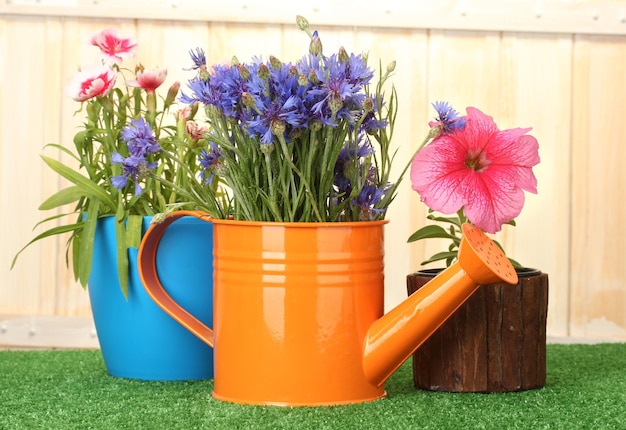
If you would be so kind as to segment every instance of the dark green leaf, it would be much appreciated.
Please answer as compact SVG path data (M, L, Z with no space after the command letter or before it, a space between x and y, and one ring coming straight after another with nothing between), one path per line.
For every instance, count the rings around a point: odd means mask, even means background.
M458 255L457 252L439 252L441 253L437 253L432 256L427 260L421 263L423 265L438 261L450 259L456 259L457 255Z
M442 238L449 239L454 237L449 234L445 229L440 226L436 225L429 225L424 227L423 227L418 230L410 236L407 242L412 242L424 239L431 238Z

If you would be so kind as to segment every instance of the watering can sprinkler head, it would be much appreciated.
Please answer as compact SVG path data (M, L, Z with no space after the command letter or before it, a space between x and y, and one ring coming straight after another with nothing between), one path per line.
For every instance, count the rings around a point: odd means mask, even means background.
M363 359L363 368L366 379L376 386L381 386L397 368L435 332L481 285L497 282L505 282L513 285L518 282L517 273L501 249L478 228L467 223L462 226L463 235L459 249L458 260L447 268L403 302L373 323L370 327L364 342Z
M464 270L477 284L481 285L498 282L504 282L515 285L518 281L517 273L501 249L478 228L466 222L462 227L463 237L459 248L458 259L459 263Z

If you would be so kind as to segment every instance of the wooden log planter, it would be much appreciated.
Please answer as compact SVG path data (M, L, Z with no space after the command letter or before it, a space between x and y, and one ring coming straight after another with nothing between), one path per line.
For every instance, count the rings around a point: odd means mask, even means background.
M546 324L548 300L548 275L533 269L518 269L519 282L515 285L500 283L481 286L474 295L445 322L413 355L413 373L414 383L417 388L433 391L460 392L511 392L540 388L546 384ZM416 291L436 275L440 269L430 269L407 275L407 288L409 295Z

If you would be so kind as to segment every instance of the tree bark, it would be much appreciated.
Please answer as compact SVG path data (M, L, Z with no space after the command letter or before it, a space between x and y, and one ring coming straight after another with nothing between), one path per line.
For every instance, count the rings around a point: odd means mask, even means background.
M462 392L511 392L540 388L546 384L546 324L548 300L548 274L530 269L518 269L519 282L515 285L500 283L481 286L413 355L413 374L415 387L433 391ZM407 288L409 295L416 291L436 275L437 270L427 270L407 275Z

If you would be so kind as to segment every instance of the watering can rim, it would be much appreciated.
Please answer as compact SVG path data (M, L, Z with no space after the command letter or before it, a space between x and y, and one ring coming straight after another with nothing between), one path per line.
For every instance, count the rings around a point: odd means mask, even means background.
M293 222L265 221L259 221L239 220L212 218L213 217L205 219L214 224L234 224L246 226L254 226L293 227L308 228L331 227L362 227L380 225L388 224L390 220L355 221L319 222L316 221L304 222L297 221Z

